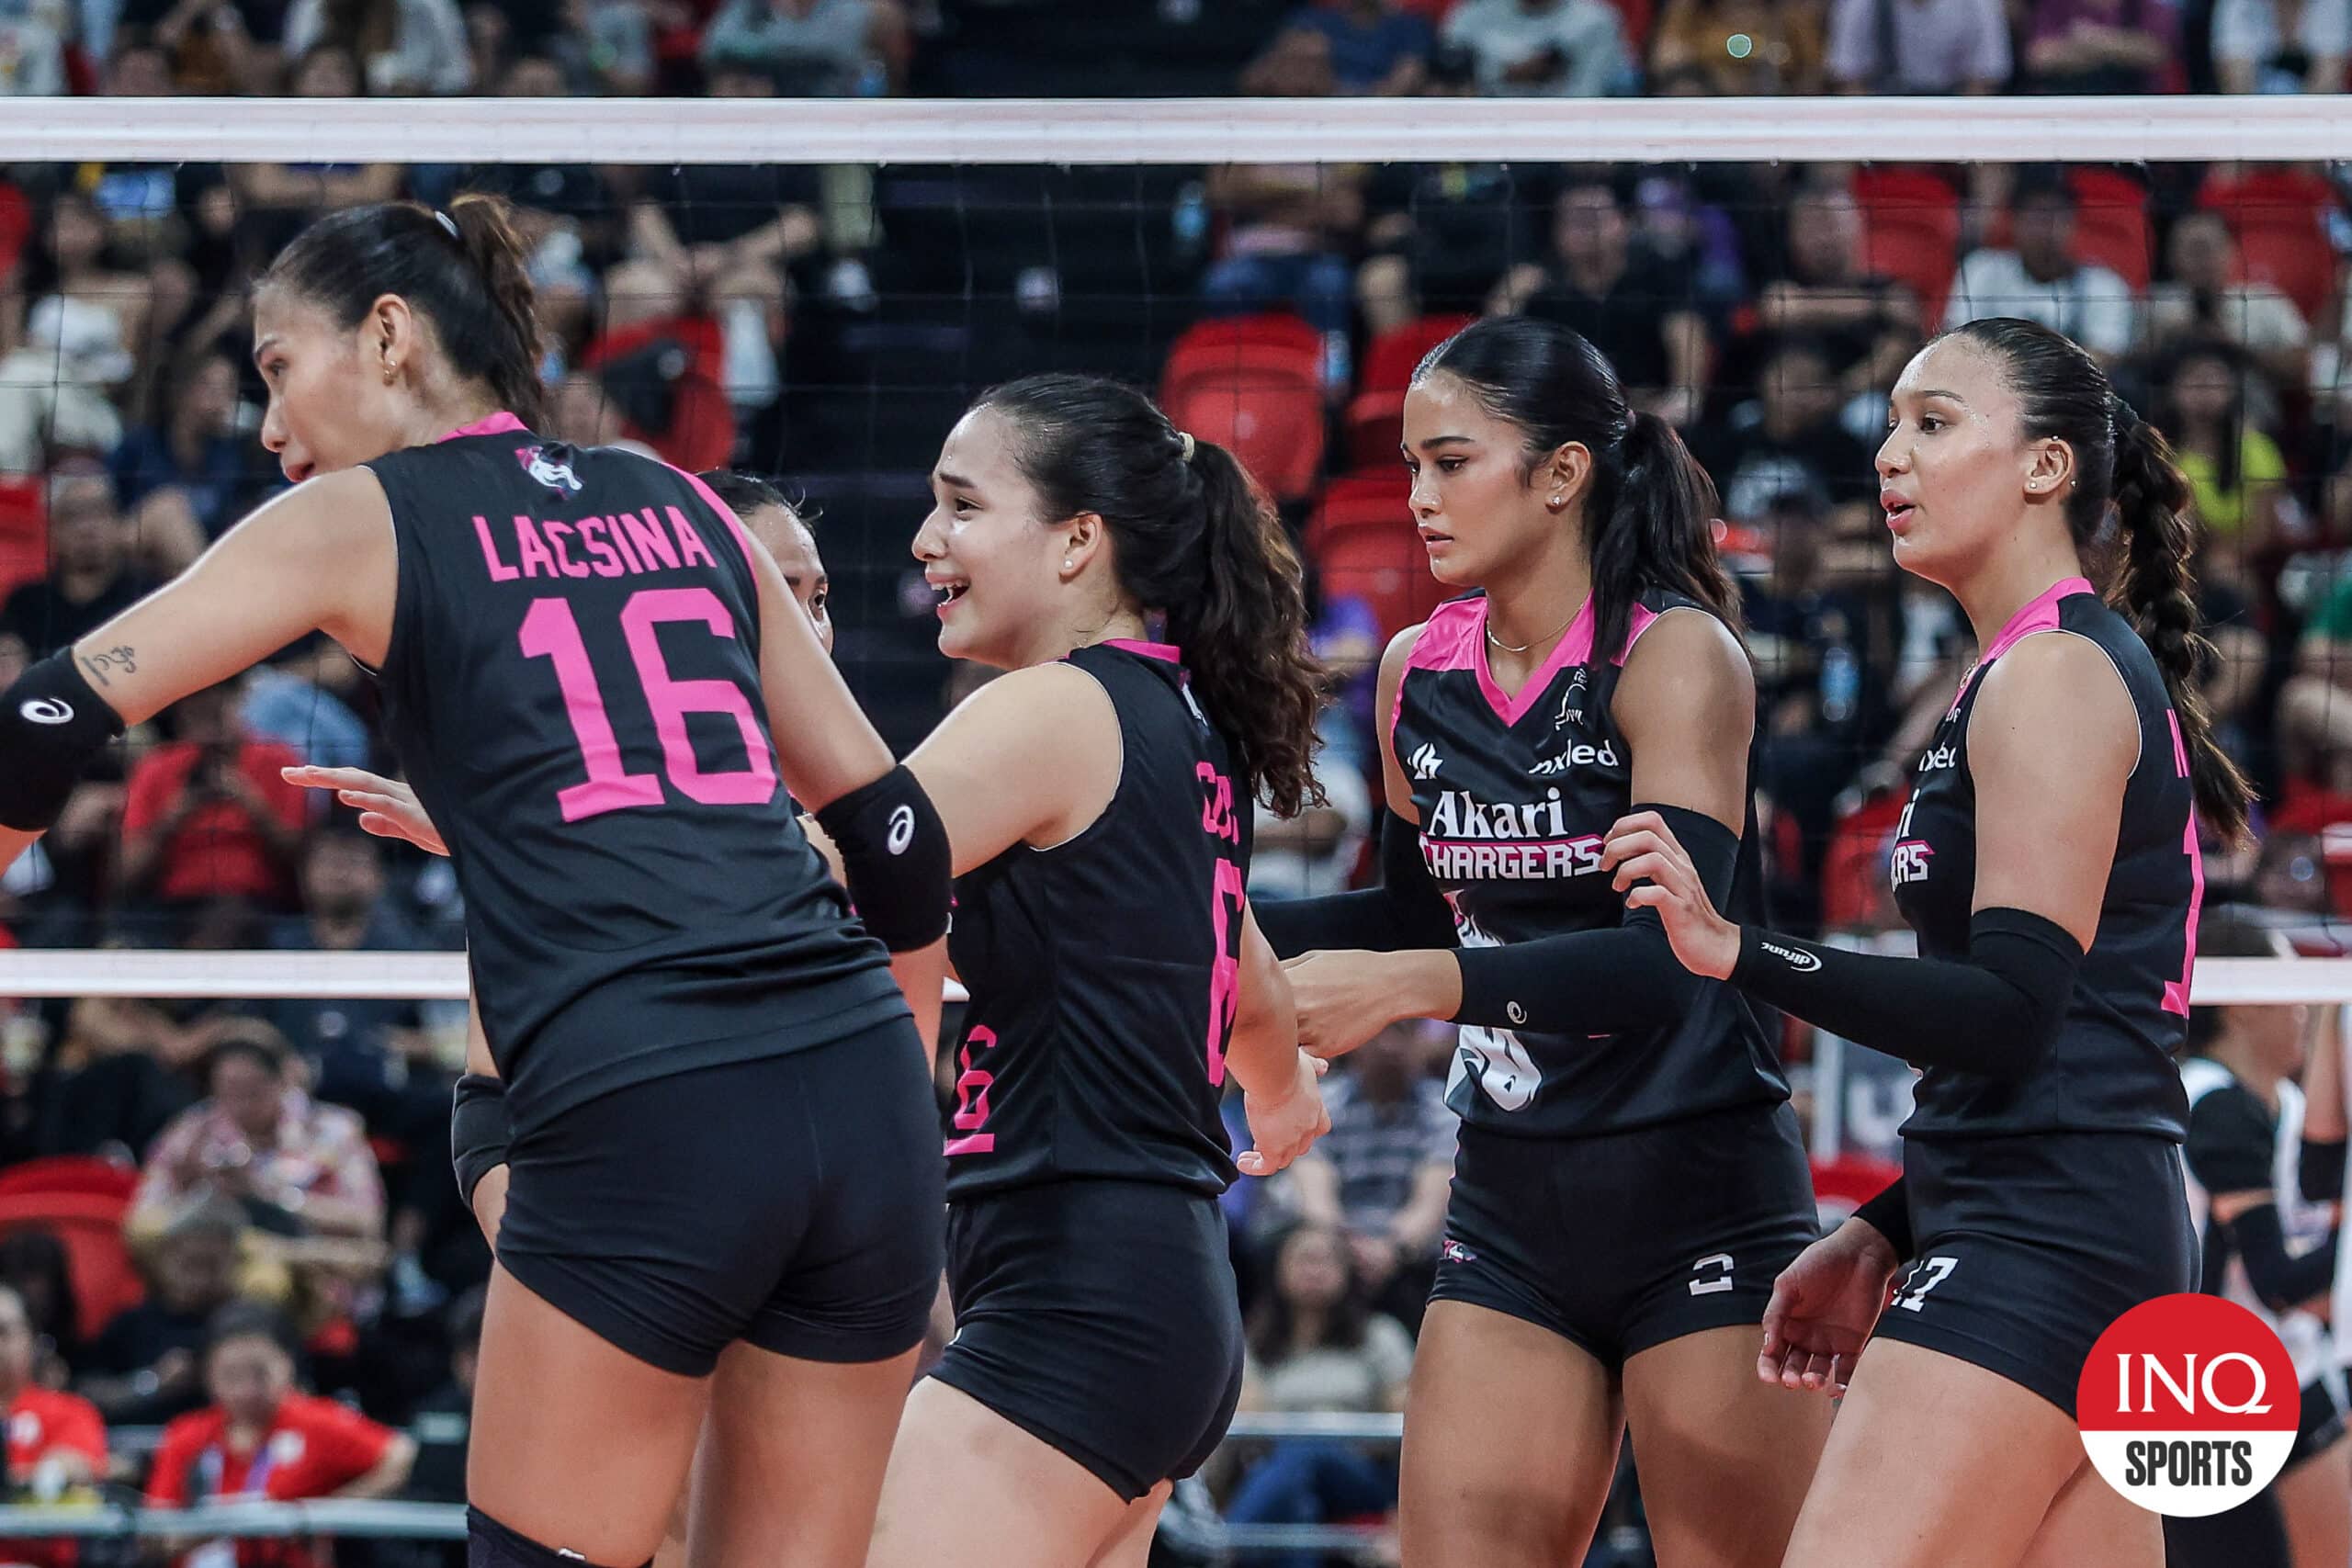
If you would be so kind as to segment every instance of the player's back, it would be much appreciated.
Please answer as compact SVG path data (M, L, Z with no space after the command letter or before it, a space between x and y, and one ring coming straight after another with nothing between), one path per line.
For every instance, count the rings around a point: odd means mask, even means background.
M865 934L797 824L780 784L760 693L758 590L740 524L697 480L660 462L614 449L578 449L541 440L508 414L369 464L389 496L399 549L399 599L382 679L387 727L408 776L447 841L464 897L478 1005L520 1126L617 1087L681 1071L830 1043L902 1007L880 944Z

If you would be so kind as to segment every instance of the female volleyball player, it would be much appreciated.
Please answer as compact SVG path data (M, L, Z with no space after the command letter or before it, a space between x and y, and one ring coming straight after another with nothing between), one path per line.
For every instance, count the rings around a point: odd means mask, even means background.
M1827 1415L1746 1379L1772 1277L1819 1234L1808 1169L1768 1027L1733 989L1682 972L1654 916L1629 915L1600 868L1602 836L1636 802L1678 825L1716 898L1751 908L1761 897L1752 793L1753 675L1735 629L1735 597L1712 543L1712 487L1668 425L1631 410L1607 360L1573 332L1521 318L1470 326L1428 356L1408 391L1403 434L1415 515L1439 580L1486 593L1452 602L1394 641L1381 663L1378 706L1390 719L1381 887L1261 911L1278 953L1313 953L1289 968L1304 1042L1317 1054L1343 1053L1401 1017L1455 1019L1463 1027L1449 1095L1464 1119L1442 1254L1408 1398L1400 1506L1406 1562L1488 1565L1578 1562L1607 1497L1623 1429L1631 1426L1657 1554L1665 1564L1777 1564L1828 1426Z
M1294 812L1313 790L1307 762L1319 682L1305 650L1301 571L1271 510L1229 452L1182 435L1140 395L1101 378L1048 375L985 394L946 439L933 479L935 503L913 546L940 597L942 651L1010 671L956 708L908 761L944 818L958 881L951 955L970 994L949 1137L950 1283L959 1330L938 1370L910 1398L885 1491L871 1566L1142 1564L1170 1483L1193 1472L1221 1438L1239 1392L1242 1333L1218 1195L1234 1177L1216 1104L1227 1070L1240 1082L1256 1147L1238 1162L1252 1176L1279 1171L1326 1127L1313 1061L1296 1049L1286 987L1245 899L1251 800ZM428 849L435 833L399 785L360 774L345 798ZM1144 640L1157 617L1170 641Z
M719 1459L698 1471L696 1561L850 1564L863 1562L888 1448L940 1267L939 1179L926 1061L881 945L905 953L899 977L919 995L939 985L949 864L936 813L860 716L771 561L697 480L628 453L577 451L530 435L537 354L529 287L499 205L468 198L445 214L404 203L335 212L288 246L256 288L256 360L271 393L263 435L296 488L238 526L181 580L25 676L0 702L0 857L12 858L52 818L89 756L131 723L318 628L381 673L390 733L419 795L445 829L466 895L476 1004L515 1124L510 1184L484 1331L469 1474L472 1562L524 1568L642 1563L660 1540L707 1410ZM841 849L865 935L786 807L780 784L818 810Z
M1279 1170L1327 1127L1313 1062L1298 1049L1286 986L1245 900L1253 801L1293 815L1317 793L1308 765L1320 679L1306 651L1301 571L1272 510L1229 452L1182 434L1136 392L1100 378L1044 375L987 392L945 439L933 479L934 504L913 545L940 602L942 652L1009 671L959 706L909 760L947 817L958 883L949 953L970 994L948 1143L949 1282L958 1329L933 1374L910 1395L887 1480L870 1568L1142 1564L1170 1483L1195 1471L1221 1438L1238 1398L1244 1344L1219 1196L1235 1176L1216 1104L1227 1071L1240 1082L1255 1147L1239 1164L1253 1176Z
M2188 488L2161 435L2138 419L2084 349L2041 325L1992 318L1945 333L1912 361L1894 389L1891 431L1876 459L1897 563L1953 592L1975 628L1981 652L1919 767L1893 853L1894 895L1920 938L1921 958L1867 955L1801 942L1724 919L1677 825L1638 813L1615 828L1603 858L1633 905L1659 911L1677 954L1692 971L1923 1067L1897 1188L1805 1253L1778 1282L1758 1371L1789 1386L1838 1386L1876 1324L1788 1552L1807 1568L1973 1564L2154 1564L2163 1560L2156 1517L2125 1503L2089 1468L2074 1423L2076 1384L2091 1343L2136 1303L2195 1286L2180 1152L2188 1107L2173 1057L2183 1040L2200 883L2197 818L2233 836L2246 818L2246 785L2211 738L2191 683L2202 648L2187 567L2194 542ZM2123 563L2112 609L2082 573L2111 514ZM1886 1285L1903 1259L1913 1268L1883 1314Z

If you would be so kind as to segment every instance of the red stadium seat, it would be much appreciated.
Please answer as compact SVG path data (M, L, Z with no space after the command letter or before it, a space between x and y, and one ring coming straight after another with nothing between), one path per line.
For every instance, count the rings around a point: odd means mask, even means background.
M1297 501L1311 493L1322 463L1327 439L1321 376L1323 344L1314 329L1294 315L1270 314L1205 321L1191 329L1173 346L1163 371L1161 407L1180 429L1228 448L1277 501Z
M1413 526L1408 507L1409 480L1400 466L1391 470L1352 474L1329 481L1305 534L1307 550L1317 566L1324 595L1359 597L1372 608L1383 642L1405 627L1424 619L1451 591L1430 575L1425 551Z
M69 1156L31 1159L0 1170L0 1198L16 1198L40 1194L77 1194L116 1198L127 1205L135 1194L140 1174L134 1167L94 1156Z
M0 1235L37 1229L54 1235L66 1247L80 1333L86 1338L95 1337L117 1314L141 1300L144 1289L123 1236L123 1223L130 1202L127 1195L72 1190L0 1193Z
M2148 190L2130 176L2107 169L2081 168L2070 172L2069 182L2078 203L2074 253L2079 261L2106 266L2117 273L2137 295L2145 292L2153 271L2152 236L2147 218Z
M1344 442L1347 463L1358 469L1379 466L1396 458L1404 398L1413 372L1430 351L1476 319L1466 314L1424 317L1376 337L1367 348L1358 391L1346 409Z
M1863 169L1855 177L1853 190L1865 216L1865 270L1871 275L1893 278L1908 286L1919 299L1924 322L1939 324L1958 262L1961 219L1958 193L1940 176L1925 169L1894 167Z
M2207 180L2199 196L2199 206L2222 213L2240 244L2244 275L2249 280L2267 283L2288 296L2309 321L2319 321L2335 286L2335 254L2327 236L2326 218L2335 200L2331 187L2317 175L2297 168L2262 168L2233 178L2218 173Z
M0 599L18 585L42 578L48 570L45 502L42 481L39 477L0 478Z

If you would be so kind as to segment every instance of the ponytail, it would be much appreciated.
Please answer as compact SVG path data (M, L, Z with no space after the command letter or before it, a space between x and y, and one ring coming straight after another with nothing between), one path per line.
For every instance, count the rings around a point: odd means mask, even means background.
M2225 840L2236 840L2245 832L2251 790L2246 779L2213 739L2210 716L2195 683L2217 655L2202 634L2189 566L2199 544L2189 487L2165 436L2119 397L2111 403L2115 434L2112 490L2125 553L2117 592L2122 610L2149 648L2162 673L2188 760L2199 815Z
M1184 652L1204 707L1225 730L1250 794L1286 818L1325 799L1311 767L1315 724L1323 691L1322 669L1308 653L1303 569L1271 502L1234 456L1220 445L1195 441L1189 463L1203 494L1205 570L1200 592L1181 598L1167 610L1170 637Z
M492 194L471 193L457 197L447 210L465 255L485 285L500 338L480 358L479 378L488 383L503 405L529 425L538 423L543 389L540 374L543 354L533 285L526 271L526 251L512 222L512 207L504 198Z
M1589 532L1597 657L1615 657L1624 649L1635 602L1647 589L1664 589L1698 601L1737 634L1740 625L1739 598L1721 562L1713 531L1718 501L1713 482L1668 423L1647 412L1634 412L1618 455L1603 468L1605 511L1596 511L1597 525Z
M541 416L540 338L524 248L511 222L512 206L496 195L470 194L458 197L444 213L411 201L385 203L333 211L308 227L276 257L255 287L283 289L319 307L338 328L355 329L384 295L397 296L431 326L440 352L458 378L480 385L526 424L536 424Z

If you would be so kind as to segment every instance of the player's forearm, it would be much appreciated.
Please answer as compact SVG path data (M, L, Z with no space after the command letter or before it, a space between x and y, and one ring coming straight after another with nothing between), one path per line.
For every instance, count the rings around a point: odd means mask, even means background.
M890 969L913 1013L917 1030L927 1053L936 1049L944 1000L943 991L947 969L946 944L944 939L928 946L892 955Z

